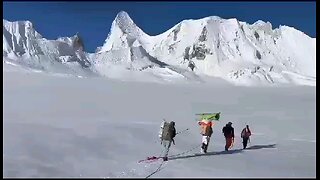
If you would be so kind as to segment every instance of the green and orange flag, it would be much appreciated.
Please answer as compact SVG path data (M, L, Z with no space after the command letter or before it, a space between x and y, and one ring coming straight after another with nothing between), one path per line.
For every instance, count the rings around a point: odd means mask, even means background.
M200 116L198 120L205 121L211 121L216 120L214 121L219 121L221 112L217 113L199 113L195 115Z

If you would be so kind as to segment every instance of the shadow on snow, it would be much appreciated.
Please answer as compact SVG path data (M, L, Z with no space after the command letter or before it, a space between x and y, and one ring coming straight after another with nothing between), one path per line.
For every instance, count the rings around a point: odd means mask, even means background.
M189 158L203 156L210 156L217 155L232 154L241 153L243 151L249 150L253 150L267 148L275 148L276 144L270 144L268 145L254 145L249 147L245 149L237 149L226 151L210 152L209 152L205 154L195 154L183 156L174 157L170 158L168 158L168 160L172 160L181 159Z

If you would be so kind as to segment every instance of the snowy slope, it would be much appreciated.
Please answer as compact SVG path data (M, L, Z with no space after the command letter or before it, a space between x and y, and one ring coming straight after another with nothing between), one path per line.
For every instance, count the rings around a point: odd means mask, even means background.
M281 26L277 29L273 29L270 23L259 21L251 25L234 19L224 19L214 16L196 20L186 20L181 22L172 28L162 34L155 36L150 36L143 32L133 21L126 12L121 11L116 17L113 23L109 34L104 45L98 49L97 64L101 65L100 59L104 63L112 61L119 61L126 62L127 66L152 67L159 64L152 61L153 59L174 67L191 71L188 67L190 63L195 65L195 73L199 75L206 75L220 77L233 83L245 85L265 83L287 83L315 85L316 74L315 73L315 38L311 38L303 33L290 27L285 26ZM145 58L139 58L136 60L131 56L138 56L130 49L137 47L143 50L149 55ZM102 69L101 74L105 73ZM121 58L118 54L122 54Z
M176 145L172 145L169 156L192 149L191 151L174 158L163 164L163 169L150 177L315 177L316 173L316 129L315 88L303 86L283 87L274 88L242 87L235 87L225 82L216 82L200 85L195 83L175 85L165 85L154 83L121 82L104 78L85 78L81 79L73 77L65 78L38 73L4 71L3 106L3 177L146 177L158 168L162 161L151 164L139 164L138 161L152 155L161 155L162 148L158 139L158 131L163 118L176 121L177 132L187 128L191 129L179 135L175 139ZM194 113L222 111L221 120L216 123L207 156L193 155L200 152L200 130L195 120ZM220 129L228 122L232 120L236 135L234 147L229 153L224 153L224 139ZM248 123L251 127L253 134L248 150L241 150L240 130Z
M70 74L91 74L105 76L111 78L132 80L139 81L148 79L148 81L159 82L194 81L204 82L207 76L221 78L233 84L246 86L255 85L268 85L291 84L316 86L315 64L316 60L316 47L315 38L311 38L305 34L291 27L281 26L273 30L270 22L258 21L252 25L235 19L224 19L216 16L212 16L196 20L184 20L165 32L156 36L150 36L137 26L126 12L122 11L116 15L107 38L102 46L97 48L96 53L91 54L84 52L84 44L79 36L60 38L56 40L49 40L42 38L40 34L35 31L32 24L28 21L9 22L3 19L3 46L4 59L8 60L13 59L14 63L18 63L42 70L47 70Z

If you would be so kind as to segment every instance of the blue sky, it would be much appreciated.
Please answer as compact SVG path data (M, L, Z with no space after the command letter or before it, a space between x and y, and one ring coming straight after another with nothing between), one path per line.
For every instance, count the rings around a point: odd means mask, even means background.
M152 2L126 2L122 1L116 2L73 2L3 2L3 13L4 19L11 21L22 20L28 20L32 22L39 33L48 39L55 39L60 36L72 36L78 32L84 40L86 52L94 52L98 46L102 46L109 32L112 23L117 13L123 10L127 12L137 25L149 35L157 35L167 30L181 21L185 19L197 19L209 16L219 16L223 18L237 18L238 20L247 22L251 24L258 20L268 21L271 22L274 28L280 25L288 25L302 31L312 37L316 37L316 2L217 2Z

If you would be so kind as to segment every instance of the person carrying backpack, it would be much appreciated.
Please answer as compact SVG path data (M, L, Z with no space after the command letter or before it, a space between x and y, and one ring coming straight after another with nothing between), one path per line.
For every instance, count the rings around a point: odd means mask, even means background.
M228 150L231 146L234 140L234 128L230 125L232 125L232 122L228 122L225 127L223 127L222 131L224 134L226 140L225 151L229 151Z
M163 160L166 161L169 159L167 158L172 141L175 146L174 138L176 135L175 123L176 122L172 121L169 123L165 121L161 124L161 126L159 136L162 144L165 150L165 152Z
M205 121L199 121L198 124L200 125L201 129L202 140L201 153L207 153L207 149L210 141L211 136L213 132L212 125L213 127L214 123L210 121L209 122Z
M201 148L201 153L207 153L208 146L211 138L211 136L213 133L213 128L214 124L213 121L219 121L221 112L217 112L219 113L200 113L195 115L199 115L200 117L198 121L198 124L201 128L202 141Z
M242 130L241 135L242 140L243 138L243 149L246 149L248 141L250 142L251 130L250 130L248 125L246 125L246 127Z

